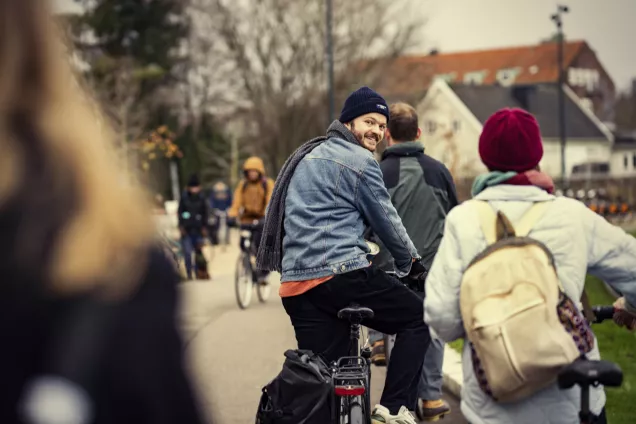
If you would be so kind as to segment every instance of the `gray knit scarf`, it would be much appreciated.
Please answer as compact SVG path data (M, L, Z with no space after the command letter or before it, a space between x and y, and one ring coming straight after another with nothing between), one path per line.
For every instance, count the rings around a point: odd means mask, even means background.
M282 268L285 203L289 184L297 166L306 155L329 138L339 138L360 145L351 131L337 119L329 126L326 137L322 136L315 138L301 145L287 160L278 174L264 221L263 233L257 256L257 269L262 270L282 272Z

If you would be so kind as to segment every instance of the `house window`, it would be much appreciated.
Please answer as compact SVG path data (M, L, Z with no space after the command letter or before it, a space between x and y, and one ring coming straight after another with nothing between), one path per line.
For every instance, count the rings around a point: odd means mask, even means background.
M427 133L429 134L433 134L436 132L437 126L436 122L432 121L426 121L425 124L425 128Z
M474 72L469 72L464 75L463 82L466 84L474 84L478 85L482 84L486 75L487 71L478 71Z
M599 71L594 69L574 68L568 68L568 81L571 86L576 87L585 87L588 92L592 92L599 88L600 76Z
M434 79L439 79L443 80L448 83L450 83L455 79L457 75L456 72L452 72L448 73L435 75Z
M632 157L632 167L635 168L636 168L636 155L635 153Z
M626 155L624 155L624 169L628 169L629 159L628 161L628 156Z
M519 72L519 68L509 68L507 69L502 69L497 72L496 76L496 80L502 85L508 85L514 83L515 79Z
M461 122L458 120L453 120L452 125L452 129L454 133L458 132L461 128Z

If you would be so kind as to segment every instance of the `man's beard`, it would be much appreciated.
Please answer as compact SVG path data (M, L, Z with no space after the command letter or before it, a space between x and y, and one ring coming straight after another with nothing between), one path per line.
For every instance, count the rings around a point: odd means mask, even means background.
M364 134L361 132L356 130L353 121L351 124L351 131L354 136L361 146L369 150L373 151L377 148L377 146L381 141L380 137L376 134L370 131ZM366 137L370 138L375 141L375 146L372 150L364 143L370 143L370 141L365 140L365 136Z

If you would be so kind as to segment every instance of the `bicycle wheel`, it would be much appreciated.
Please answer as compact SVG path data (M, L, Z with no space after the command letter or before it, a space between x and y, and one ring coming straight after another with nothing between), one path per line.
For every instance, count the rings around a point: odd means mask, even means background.
M371 369L369 366L367 373L367 381L365 394L363 395L364 399L365 412L365 424L371 424L371 415L372 411L371 406Z
M261 284L257 283L257 295L260 302L262 303L266 302L270 295L271 291L271 286L268 282L268 284Z
M250 268L249 259L245 253L241 253L236 265L235 278L235 291L238 305L241 309L245 309L250 305L253 288L252 273Z
M361 396L357 397L350 403L348 424L368 424L365 418L363 403L364 405L364 400Z

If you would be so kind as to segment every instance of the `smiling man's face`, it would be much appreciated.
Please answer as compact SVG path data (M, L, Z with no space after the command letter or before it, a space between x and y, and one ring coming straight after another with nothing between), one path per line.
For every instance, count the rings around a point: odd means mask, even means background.
M387 126L387 119L384 115L377 113L370 113L361 116L349 123L344 124L354 135L361 146L374 153L379 143L383 140Z

